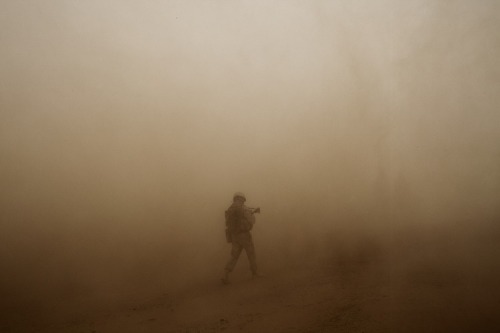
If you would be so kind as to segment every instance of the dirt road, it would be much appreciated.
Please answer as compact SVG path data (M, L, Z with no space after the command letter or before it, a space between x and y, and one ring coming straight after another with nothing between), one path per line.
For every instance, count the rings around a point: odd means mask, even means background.
M243 270L235 273L231 285L225 286L215 279L193 285L183 290L165 294L112 309L63 321L59 321L23 329L22 331L47 332L204 332L457 332L498 332L500 322L495 311L500 308L500 299L492 281L476 284L453 273L430 267L403 272L398 272L388 263L326 263L322 264L270 273L256 280L250 279ZM13 326L9 332L18 332Z

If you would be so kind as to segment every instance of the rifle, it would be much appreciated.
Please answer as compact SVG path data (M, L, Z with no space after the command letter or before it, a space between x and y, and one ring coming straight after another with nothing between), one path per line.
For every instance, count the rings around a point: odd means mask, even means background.
M252 212L252 214L256 213L260 213L261 212L260 207L255 208L247 207L246 208Z

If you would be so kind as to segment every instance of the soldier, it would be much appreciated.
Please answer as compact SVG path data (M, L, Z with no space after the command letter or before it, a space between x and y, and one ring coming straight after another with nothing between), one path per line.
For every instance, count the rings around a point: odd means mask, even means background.
M244 205L246 198L244 194L240 192L236 192L233 196L233 202L232 204L225 213L226 217L226 237L228 242L232 243L231 256L225 267L225 271L221 281L225 284L229 284L229 274L234 268L243 249L245 250L249 261L251 271L254 278L260 276L257 272L256 258L254 246L251 233L250 232L255 222L255 218L254 213L260 213L260 208L249 208Z

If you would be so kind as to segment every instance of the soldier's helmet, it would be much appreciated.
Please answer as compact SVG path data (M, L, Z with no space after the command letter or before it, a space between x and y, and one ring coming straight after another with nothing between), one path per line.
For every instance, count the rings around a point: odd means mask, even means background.
M233 200L235 200L237 198L241 198L245 201L246 201L246 197L244 193L240 192L235 192L233 196Z

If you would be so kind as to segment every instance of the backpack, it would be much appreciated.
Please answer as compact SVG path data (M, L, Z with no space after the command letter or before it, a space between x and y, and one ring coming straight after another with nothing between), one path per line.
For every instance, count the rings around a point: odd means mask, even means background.
M228 243L232 243L232 230L234 230L235 226L235 224L232 220L230 215L231 215L230 209L229 209L225 211L225 222L226 228L225 230L226 240Z
M226 238L227 242L230 243L232 242L232 237L230 236L234 233L243 232L247 232L251 231L255 222L255 217L251 211L245 208L243 214L244 214L242 218L238 218L237 214L235 214L235 210L233 207L229 207L225 212Z
M225 222L226 228L230 229L230 230L234 231L238 228L237 223L238 222L234 215L234 211L230 206L225 212Z

